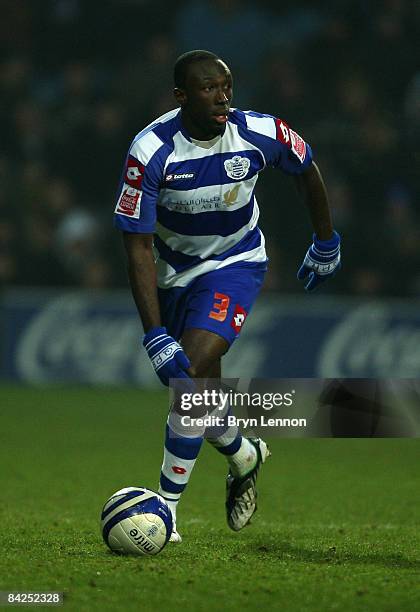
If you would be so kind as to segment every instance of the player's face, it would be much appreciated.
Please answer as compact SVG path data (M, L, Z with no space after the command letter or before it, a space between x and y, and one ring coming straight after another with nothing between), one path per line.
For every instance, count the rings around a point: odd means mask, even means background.
M190 65L188 70L185 89L175 89L175 95L182 109L182 118L185 126L190 133L192 137L203 140L208 140L224 132L233 95L232 90L232 75L225 63L220 60L207 60Z

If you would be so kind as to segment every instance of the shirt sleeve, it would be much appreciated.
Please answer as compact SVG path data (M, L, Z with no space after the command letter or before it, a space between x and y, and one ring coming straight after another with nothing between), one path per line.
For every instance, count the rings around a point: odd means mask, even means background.
M310 165L313 157L311 148L309 144L283 120L270 115L265 115L249 111L245 114L247 129L250 137L261 150L265 157L267 165L275 168L279 168L287 174L292 175L302 174Z
M156 222L156 207L162 180L163 167L162 154L163 142L151 131L144 137L134 142L131 146L127 156L119 187L116 205L114 213L114 224L117 228L127 232L136 233L154 233Z

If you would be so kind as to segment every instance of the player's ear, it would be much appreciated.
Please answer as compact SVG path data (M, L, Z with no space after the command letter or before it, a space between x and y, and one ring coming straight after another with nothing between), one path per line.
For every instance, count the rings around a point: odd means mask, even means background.
M185 105L187 100L187 96L186 95L185 90L181 89L182 88L175 87L174 90L174 96L178 103L181 107Z

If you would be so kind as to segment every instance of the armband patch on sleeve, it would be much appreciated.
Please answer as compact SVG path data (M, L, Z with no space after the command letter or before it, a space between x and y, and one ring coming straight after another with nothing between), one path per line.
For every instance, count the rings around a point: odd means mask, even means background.
M289 130L291 141L291 146L292 150L296 155L303 164L306 154L306 144L304 140L295 132L289 128Z
M122 192L118 200L116 208L114 213L134 218L139 219L140 215L140 205L142 192L138 189L125 185L124 184Z

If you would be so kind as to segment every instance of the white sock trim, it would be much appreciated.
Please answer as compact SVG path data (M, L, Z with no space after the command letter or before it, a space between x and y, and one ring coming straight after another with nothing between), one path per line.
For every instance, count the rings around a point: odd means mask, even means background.
M254 446L247 438L243 437L241 443L241 445L237 452L227 457L233 476L238 477L244 476L254 468L257 462L257 452Z

